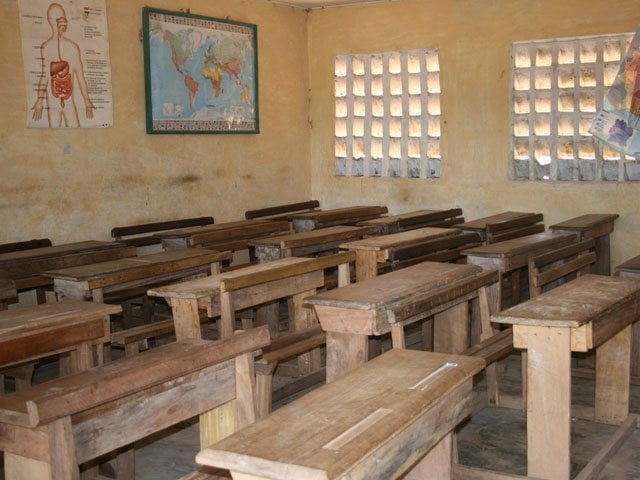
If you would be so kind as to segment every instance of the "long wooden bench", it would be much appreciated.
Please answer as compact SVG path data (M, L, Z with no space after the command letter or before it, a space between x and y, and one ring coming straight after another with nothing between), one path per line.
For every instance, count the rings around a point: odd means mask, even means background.
M389 260L387 265L382 265L383 269L386 267L395 270L413 265L425 261L448 262L460 262L466 258L461 252L466 249L475 247L481 245L480 235L476 233L462 233L457 235L431 240L408 246L394 247L389 250Z
M249 220L261 218L268 218L272 220L286 220L290 221L293 214L318 211L321 203L317 200L310 200L308 201L285 204L259 209L245 211L245 219Z
M45 247L52 246L51 240L47 238L40 239L31 239L33 240L15 242L0 244L0 253L6 253L19 251Z
M195 457L198 463L213 467L230 469L233 480L249 479L290 480L392 480L400 478L451 478L452 431L472 411L472 377L484 367L484 361L475 358L394 348L354 370L275 411L267 417L204 449Z
M211 216L203 216L183 219L146 223L112 228L110 233L112 238L116 241L139 248L148 246L161 244L161 240L153 235L155 233L183 228L209 225L214 223L214 218Z
M496 243L511 239L543 232L545 229L544 224L540 223L543 219L543 214L533 214L528 216L492 223L487 223L485 230L485 240L487 244Z
M5 479L80 480L80 465L102 456L199 414L203 447L255 421L254 385L252 352L269 345L269 330L264 327L241 333L224 341L216 342L198 339L189 339L169 344L139 355L118 360L102 366L37 385L23 391L0 397L0 450L5 451ZM228 414L222 431L208 432L207 412L219 406ZM125 472L119 472L121 478L131 478L134 462L130 461Z

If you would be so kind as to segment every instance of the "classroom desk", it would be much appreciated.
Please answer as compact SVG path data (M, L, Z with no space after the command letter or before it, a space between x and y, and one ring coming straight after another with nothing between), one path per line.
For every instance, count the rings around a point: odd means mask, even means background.
M316 229L339 225L354 225L365 220L380 217L388 212L387 206L355 206L297 214L292 216L293 228L295 232L311 231Z
M195 459L199 464L230 470L233 479L312 480L390 480L400 478L451 479L451 432L472 410L472 377L484 367L482 359L407 350L390 350L358 369L297 399L272 413L267 417L202 450Z
M259 262L265 262L285 257L314 255L332 250L337 250L342 242L354 240L358 240L375 233L374 229L370 227L346 226L334 226L308 231L268 237L248 242L251 246L255 247L255 254Z
M384 235L409 230L426 227L433 227L448 228L460 223L464 222L464 218L457 216L462 214L462 210L458 207L453 209L439 210L420 210L366 220L358 223L358 225L376 227L378 235Z
M102 303L108 294L138 287L149 287L195 276L207 275L219 272L219 263L232 257L230 252L220 252L203 249L180 249L142 256L92 264L44 272L46 276L53 279L55 292L60 299L67 298L90 300Z
M444 237L453 236L461 232L454 228L444 228L426 227L418 229L385 235L377 236L360 240L343 243L340 246L341 249L354 251L356 254L356 278L358 282L377 276L378 272L378 264L389 260L389 250L392 248L408 246L414 245L426 241Z
M610 254L610 234L614 229L614 221L620 216L617 214L587 214L553 225L549 226L549 230L556 232L567 233L573 233L577 235L579 240L584 240L594 238L595 240L596 262L592 269L592 273L607 275L611 275Z
M434 351L460 353L469 347L469 302L484 295L484 289L499 279L496 271L485 272L479 267L471 265L430 262L424 262L413 266L340 288L328 291L308 298L305 302L314 306L323 330L327 332L327 382L365 362L368 357L368 335L378 336L391 332L394 348L405 348L404 326L434 315ZM488 328L488 313L481 310L483 324Z
M638 319L640 302L640 282L625 278L587 274L491 317L494 322L513 325L514 347L528 350L527 381L528 386L527 407L528 476L550 479L570 479L571 383L571 352L585 352L596 348L595 421L619 425L627 418L629 405L631 325Z
M520 220L525 221L537 215L536 213L528 212L519 212L507 211L501 213L458 224L455 227L465 231L478 233L481 237L482 241L486 241L486 233L487 225L494 224L498 224L502 222L518 221Z
M220 316L220 338L232 337L235 323L234 312L293 295L311 291L324 285L324 267L335 260L328 257L322 257L318 259L308 258L288 257L270 262L253 265L199 279L192 280L149 290L147 295L165 298L172 308L177 340L188 338L200 338L200 310L204 310L209 318ZM341 258L348 268L349 257L343 254ZM255 283L257 278L263 279L259 283ZM298 328L310 326L300 324Z
M71 352L71 371L83 370L93 366L92 345L103 345L109 341L109 315L121 312L121 306L77 301L44 304L7 310L0 312L0 366L5 367L42 358L48 356L65 352Z
M199 227L192 227L161 232L154 235L162 240L162 245L165 250L198 247L221 251L234 251L247 249L249 240L277 234L289 233L291 228L288 221L278 221L262 219L260 220L245 220L215 224Z
M0 255L0 278L9 278L15 280L18 290L46 287L52 284L51 279L41 275L43 271L82 265L136 256L136 247L129 247L122 243L90 240L86 241L5 253Z
M512 283L512 305L520 302L520 269L528 269L528 261L530 257L542 254L570 244L576 241L576 234L570 234L547 232L543 232L488 245L478 247L463 251L462 255L466 255L468 264L477 265L486 270L497 269L500 273L501 281L490 287L489 291L493 308L492 311L500 311L503 307L502 280L506 275L510 275Z

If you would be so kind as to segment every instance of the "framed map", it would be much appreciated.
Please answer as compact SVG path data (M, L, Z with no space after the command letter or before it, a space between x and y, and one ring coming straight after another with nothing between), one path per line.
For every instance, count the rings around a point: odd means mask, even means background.
M257 75L257 25L237 22L179 12L143 8L143 30L146 100L146 120L147 134L208 133L259 133Z

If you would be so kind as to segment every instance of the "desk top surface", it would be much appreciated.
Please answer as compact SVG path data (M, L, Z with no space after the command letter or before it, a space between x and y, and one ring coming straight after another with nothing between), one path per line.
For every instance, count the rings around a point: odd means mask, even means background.
M276 235L250 241L249 244L255 246L275 246L283 249L315 245L359 237L375 232L374 228L361 226L340 226L340 225L308 231L293 233L282 235Z
M195 235L204 234L211 234L218 232L225 234L240 232L247 229L254 230L256 229L261 230L270 231L278 224L272 220L266 219L255 219L253 220L244 220L214 224L203 226L178 229L155 233L154 236L163 239L187 238Z
M303 264L314 259L295 257L288 257L268 262L251 265L234 270L197 279L186 281L151 289L147 293L152 296L183 299L196 299L210 296L220 292L221 284L226 280L232 280L251 275L259 275L259 274L293 266L299 264Z
M0 254L0 266L43 259L88 252L127 248L126 244L117 242L88 240L90 241L85 241L51 246L5 253Z
M528 212L518 212L508 211L497 214L462 223L455 226L463 230L482 231L486 228L487 224L491 224L503 222L536 215L536 213Z
M482 268L472 265L432 262L423 262L413 266L325 292L308 298L307 302L311 304L358 310L373 310L384 309L390 304L406 303L410 304L413 300L417 301L419 296L443 288L452 283L465 279L471 279L482 272Z
M230 257L229 253L203 249L192 249L188 248L165 251L153 254L126 258L49 271L42 274L50 278L72 281L82 281L107 278L121 275L123 281L128 281L127 273L144 271L151 275L169 272L217 262Z
M516 238L492 244L477 247L463 251L462 254L469 256L486 257L509 257L522 254L534 253L538 250L556 246L560 247L576 241L576 235L569 233L556 233L548 231L540 233Z
M612 222L620 216L617 214L586 214L549 226L549 230L572 230L579 231L591 229L603 224Z
M512 307L492 316L492 321L506 324L576 328L590 322L597 321L599 317L604 316L621 305L640 301L640 282L627 278L587 274L544 293L539 296Z
M432 221L456 216L461 214L461 209L457 208L452 209L438 210L427 209L414 211L366 220L359 223L361 225L370 225L391 224L406 221L416 220L427 221Z
M0 311L0 343L21 334L40 329L67 324L74 322L85 322L103 318L108 315L120 313L122 309L120 305L111 305L84 301L71 300L62 302L43 304Z
M269 416L202 451L197 457L198 463L250 474L262 479L261 473L269 471L269 478L287 480L308 480L350 478L390 478L383 468L394 468L393 462L376 462L376 452L394 448L408 455L407 446L398 441L401 432L411 429L411 425L427 417L444 400L445 408L459 408L466 401L464 395L453 399L456 387L463 385L483 368L483 361L476 358L409 350L394 349L379 356L359 368L273 412ZM424 434L420 442L438 442L439 436ZM370 462L371 475L353 474L353 470L361 471ZM423 443L414 447L419 449L429 446ZM429 424L426 430L436 426Z
M377 236L341 244L340 247L344 249L355 250L364 250L379 251L395 247L407 246L429 240L433 240L438 238L457 235L461 231L456 228L423 227L418 229L384 235Z

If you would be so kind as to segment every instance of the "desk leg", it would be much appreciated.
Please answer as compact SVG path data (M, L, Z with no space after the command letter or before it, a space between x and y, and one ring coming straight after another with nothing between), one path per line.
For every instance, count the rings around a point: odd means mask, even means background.
M434 315L434 351L455 354L465 351L469 346L469 310L468 303L465 301L453 306L442 312Z
M447 480L451 479L452 461L452 443L453 433L449 433L437 444L407 473L402 478L402 480Z
M376 277L377 275L377 252L373 251L368 251L356 250L356 281L358 282Z
M517 344L528 349L527 377L528 381L527 410L528 476L552 480L568 480L570 476L570 455L571 419L570 415L571 393L571 349L569 328L555 328L532 326L523 327L516 325L514 329L514 337L519 337Z
M289 326L291 331L298 331L318 325L313 311L304 307L303 303L305 299L315 294L317 290L313 289L308 291L296 294L291 297L289 301L289 320L294 324ZM321 350L318 348L306 353L300 355L297 360L298 366L298 371L300 375L308 374L321 369Z
M176 336L176 340L181 340L191 338L201 338L200 320L197 300L169 298L168 301L171 307L174 321L174 325Z
M631 338L632 325L629 325L605 343L596 348L596 382L595 405L595 420L604 423L618 425L622 424L629 414Z
M328 331L326 334L326 377L327 383L331 382L350 370L352 370L365 363L368 357L368 335L346 333L332 332Z
M595 242L596 262L593 264L591 269L592 273L609 276L611 273L610 248L610 239L609 234L595 238Z

